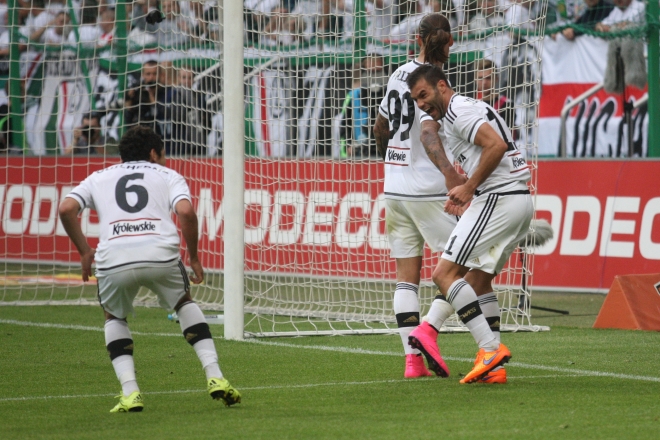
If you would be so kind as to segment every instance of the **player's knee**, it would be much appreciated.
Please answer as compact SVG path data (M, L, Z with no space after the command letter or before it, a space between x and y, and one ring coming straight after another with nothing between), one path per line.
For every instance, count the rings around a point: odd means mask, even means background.
M205 321L201 323L195 324L185 329L183 332L184 337L189 344L193 346L198 342L204 339L211 339L212 337L209 326Z
M447 268L442 265L438 265L434 270L432 274L432 279L436 286L439 288L440 292L446 295L448 291L448 289L452 282L453 278Z
M118 339L111 342L106 346L110 359L113 360L118 357L126 355L133 356L134 345L133 340L128 338L124 339Z
M442 273L441 268L437 267L433 270L432 275L432 279L435 284L439 288L440 292L445 290L441 289Z

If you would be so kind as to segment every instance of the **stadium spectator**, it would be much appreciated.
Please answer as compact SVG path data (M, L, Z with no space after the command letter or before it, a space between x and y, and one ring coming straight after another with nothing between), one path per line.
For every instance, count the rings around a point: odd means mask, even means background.
M146 22L145 16L150 12L158 9L158 0L136 0L133 2L126 2L127 11L132 18L131 23L131 27L135 32L142 31L150 33L156 33L159 27L157 23L150 24Z
M448 19L452 30L456 30L458 26L458 22L457 18L456 9L452 0L429 0L429 4L423 3L419 0L414 0L408 3L412 4L412 14L402 20L396 25L392 27L390 36L384 40L391 43L399 43L409 41L414 41L418 27L421 21L427 14L436 12L441 13Z
M534 2L531 0L511 0L511 4L507 9L505 13L505 24L515 29L526 30L534 30L536 26L536 22L532 18L532 7Z
M120 111L123 109L123 102L118 99L118 80L116 74L112 74L103 70L99 70L95 81L93 98L103 134L118 140L119 136Z
M305 24L303 32L304 37L308 40L313 37L328 38L343 38L353 36L353 4L351 0L298 0L294 8L291 12L302 17Z
M10 105L8 90L9 85L7 82L4 87L0 89L0 153L4 154L10 149L11 143L10 137L11 135L10 123L9 106Z
M26 21L26 25L29 27L30 31L29 37L30 41L43 42L43 35L47 30L58 23L57 16L59 13L67 11L64 0L46 0L46 2L35 2L31 7L31 17Z
M377 154L370 130L376 118L376 110L385 90L388 78L384 69L384 61L382 56L375 54L371 54L362 61L360 71L353 81L353 88L348 92L340 112L336 118L336 126L338 130L336 136L339 140L339 152L333 151L333 156L343 158L376 158Z
M475 73L476 95L477 99L484 101L494 108L506 123L512 132L514 140L517 138L515 128L515 114L514 103L503 94L498 92L499 78L495 65L490 59L480 59L475 64Z
M78 34L80 37L80 42L87 47L92 47L103 48L110 44L114 36L115 30L115 12L111 9L106 9L98 15L98 23L95 15L93 18L94 22L84 23L78 28ZM69 33L69 44L77 44L75 32Z
M156 34L157 38L158 47L167 47L179 45L188 42L193 30L193 24L180 14L179 3L173 0L165 0L161 2L161 11L164 17L163 21L158 24L158 29Z
M65 11L61 11L56 14L45 25L37 26L30 36L30 40L52 45L59 45L64 44L67 40L70 29L68 25L70 20L68 15ZM41 17L45 14L50 18L51 14L44 10L37 19Z
M265 29L270 19L270 15L273 10L281 7L280 0L244 0L244 14L245 30L248 42L251 43L259 43L261 32ZM289 12L293 9L287 8L286 10Z
M7 22L8 24L7 17L8 9L7 0L0 0L0 34L1 34L7 30Z
M199 90L195 89L194 80L195 73L190 67L184 67L177 70L176 83L172 95L171 116L172 132L171 136L172 154L177 155L205 155L207 151L204 133L204 122L201 113L205 113L203 106L203 95Z
M0 34L0 59L2 60L0 66L0 73L8 73L9 69L8 60L9 62L10 44L10 29L7 26ZM25 27L19 24L19 51L23 52L27 47L27 33L25 33ZM29 9L21 8L19 14L19 20L23 20L29 13ZM9 18L9 14L5 14L2 18L5 25L8 24Z
M151 126L155 128L156 111L155 107L156 101L156 89L158 77L158 62L151 60L143 64L139 81L132 76L129 76L129 86L125 93L124 106L124 121L125 125L130 126L138 124Z
M190 24L190 29L189 33L192 41L202 43L209 40L214 42L218 41L210 38L209 31L209 26L218 26L218 9L216 1L195 2L185 1L180 1L179 3L181 14Z
M608 16L615 7L607 0L583 0L587 7L583 14L578 17L574 22L574 24L593 29L595 28L596 24L600 22ZM583 32L573 27L567 27L561 31L562 35L569 40L573 40L577 37L583 35Z
M615 6L607 17L595 25L595 30L602 32L607 32L624 29L630 27L638 26L644 23L645 17L645 3L638 0L612 0Z
M367 3L368 32L370 36L379 39L387 38L390 34L391 30L395 23L394 20L398 13L398 3L394 0L373 0L373 3Z
M285 8L275 8L271 13L270 18L264 29L260 43L269 46L285 46L294 45L302 42L305 23L300 15L289 13Z
M205 372L208 392L214 400L223 400L227 406L241 402L241 395L223 376L218 363L218 357L209 327L202 312L190 295L190 281L197 285L203 281L204 272L197 253L198 235L198 220L191 202L190 190L183 177L173 170L165 167L166 156L162 139L147 127L134 127L122 137L119 147L122 163L92 174L67 195L59 206L59 215L65 230L80 254L83 280L87 282L92 274L92 262L96 260L96 274L99 300L105 316L105 343L114 369L122 388L118 403L110 412L138 412L143 410L144 402L136 378L133 356L133 340L126 319L133 309L132 303L141 286L148 288L158 296L161 306L175 311L185 338L195 351ZM89 246L77 216L86 206L97 211L102 233L96 250ZM176 226L172 219L172 211L176 214L186 246L193 274L189 279L180 256L180 241Z
M99 114L92 113L88 115L83 116L82 123L73 130L73 141L71 145L67 146L64 150L64 154L79 155L94 155L115 154L116 140L103 135L100 124Z
M464 14L467 20L467 33L473 35L480 35L486 32L504 24L504 17L499 10L497 0L472 0L465 4L466 10Z

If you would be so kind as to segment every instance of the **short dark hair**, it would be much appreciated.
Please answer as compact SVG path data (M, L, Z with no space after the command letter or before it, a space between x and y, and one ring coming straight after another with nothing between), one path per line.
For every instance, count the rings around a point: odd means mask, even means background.
M160 136L152 129L148 127L138 125L128 130L121 138L118 148L122 162L139 161L150 161L150 153L152 149L160 156L164 153L164 144Z
M413 87L422 79L426 80L429 84L434 86L441 80L445 81L449 86L449 82L442 68L431 64L426 64L421 66L415 70L408 76L407 81L408 87L412 90Z

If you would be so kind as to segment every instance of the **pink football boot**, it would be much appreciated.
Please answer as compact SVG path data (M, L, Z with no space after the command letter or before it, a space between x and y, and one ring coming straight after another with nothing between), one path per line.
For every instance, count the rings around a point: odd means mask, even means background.
M437 376L444 377L448 377L450 373L446 364L440 354L439 348L437 344L437 337L438 333L431 325L424 321L409 335L409 345L414 348L420 350L425 356L428 364L428 368L434 372Z

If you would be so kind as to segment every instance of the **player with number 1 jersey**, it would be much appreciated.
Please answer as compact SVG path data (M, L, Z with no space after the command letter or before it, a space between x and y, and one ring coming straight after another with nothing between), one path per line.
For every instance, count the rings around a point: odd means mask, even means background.
M531 176L527 162L515 145L509 128L501 116L488 104L482 101L455 94L450 99L443 125L446 143L450 148L457 161L468 176L472 175L479 164L483 149L473 143L479 127L483 124L489 124L507 144L508 149L497 166L477 189L478 195L496 190L501 192L514 188L526 190L527 188L524 184L530 180ZM433 120L431 116L422 111L420 115L420 121Z
M497 308L497 300L491 289L491 282L501 270L520 241L525 238L533 215L533 203L526 183L530 177L529 167L513 142L511 134L503 119L486 103L458 95L452 89L443 70L434 66L423 66L409 76L408 81L412 96L425 114L422 118L443 119L447 145L468 175L468 181L449 190L449 209L467 206L456 226L433 274L433 280L477 342L479 349L473 369L461 379L461 383L485 382L490 383L506 383L506 372L500 367L511 359L511 352L499 339L499 310L497 310L497 327L490 321L484 308ZM437 350L437 332L448 315L432 304L425 322L410 334L410 343L431 358Z
M449 22L443 14L435 13L425 16L420 23L417 37L421 50L417 58L398 68L389 79L386 94L380 106L373 132L379 152L385 161L384 196L386 200L386 226L391 255L396 260L397 282L393 300L393 307L406 357L405 378L430 376L420 352L408 344L408 336L420 323L420 308L418 294L425 242L436 253L441 252L458 219L444 211L444 204L447 199L447 179L453 179L453 185L463 181L453 167L453 160L449 160L439 136L439 124L434 121L422 125L419 120L419 109L412 99L406 81L409 75L418 68L429 63L442 65L447 61L450 47L453 43ZM429 362L429 368L443 378L450 374L445 362ZM446 170L450 177L446 178L440 170Z

